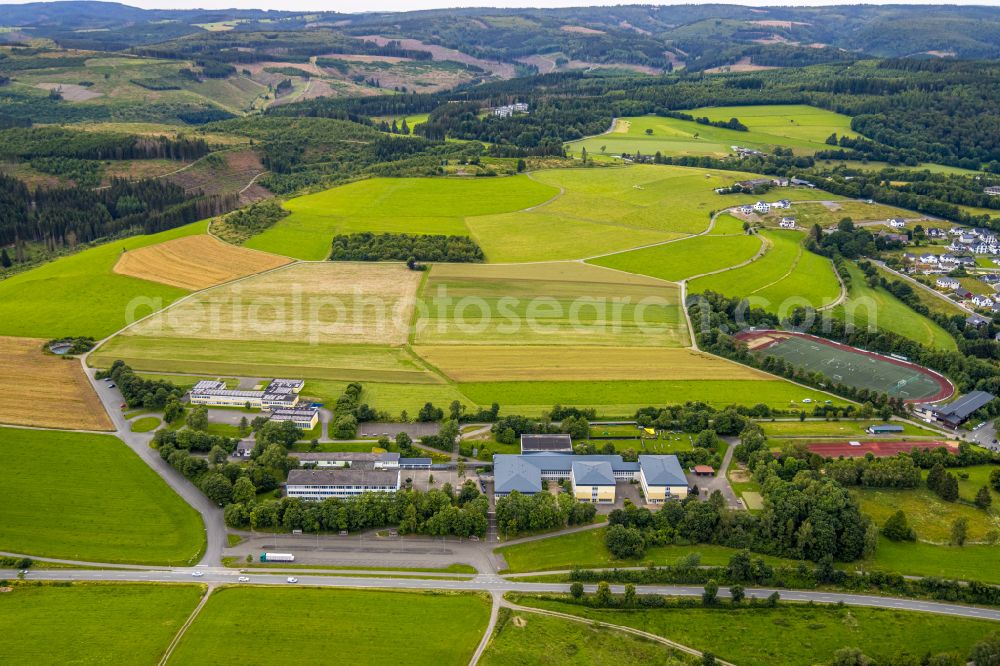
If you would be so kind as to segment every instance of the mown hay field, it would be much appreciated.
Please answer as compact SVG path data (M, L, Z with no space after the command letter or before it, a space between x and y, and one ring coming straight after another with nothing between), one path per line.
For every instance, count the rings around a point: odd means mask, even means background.
M0 337L0 390L5 396L0 402L0 422L7 424L52 428L109 431L115 429L100 400L76 359L68 359L43 353L44 339Z
M260 340L217 340L194 338L121 335L110 340L87 359L93 367L107 368L117 359L121 359L137 370L149 372L174 372L203 374L209 376L239 376L262 377L290 376L308 379L380 381L425 384L442 382L440 378L429 372L403 348L377 345L342 345Z
M575 262L555 262L530 266L440 265L433 267L422 289L414 340L421 344L605 345L616 346L686 346L689 340L686 324L679 305L679 289L672 284Z
M776 408L789 408L809 397L814 403L831 399L834 404L847 404L841 400L815 390L801 387L779 379L770 381L740 380L562 381L503 381L462 383L457 386L473 402L482 405L498 402L506 413L537 416L557 404L596 408L599 417L632 417L637 409L652 405L680 404L689 401L701 401L719 408L734 404L754 405L760 403Z
M131 336L210 340L263 341L278 344L300 342L315 344L402 344L406 342L415 296L421 273L407 270L403 264L328 262L298 264L260 276L201 292L165 311L138 323L126 332Z
M632 273L637 273L672 281L676 281L734 266L752 259L763 248L763 242L758 236L741 234L737 235L708 235L695 237L652 247L592 259L590 263Z
M749 367L740 365L721 358L688 349L555 346L536 347L524 346L418 346L413 350L429 363L457 382L486 382L499 378L509 381L638 380L747 380L770 381L773 377Z
M138 278L190 290L199 290L272 269L287 264L290 260L284 257L234 246L205 234L199 234L180 238L122 253L114 268L114 273Z
M751 304L773 312L780 311L782 307L809 305L819 307L834 302L840 294L840 285L829 260L809 252L802 247L803 234L796 231L782 231L768 230L760 233L770 244L764 255L747 265L736 269L693 280L690 284L690 292L695 293L713 291L735 297L753 297L757 300Z
M37 556L111 563L162 564L193 566L205 550L205 530L200 515L178 495L154 471L120 440L110 435L0 428L0 465L6 495L17 500L0 503L0 550Z
M469 233L464 221L465 217L511 212L540 204L558 193L558 189L523 176L506 178L481 179L437 178L373 178L292 199L283 205L292 213L271 228L246 242L246 247L264 250L302 259L319 260L329 256L331 239L334 235L360 232L465 235Z

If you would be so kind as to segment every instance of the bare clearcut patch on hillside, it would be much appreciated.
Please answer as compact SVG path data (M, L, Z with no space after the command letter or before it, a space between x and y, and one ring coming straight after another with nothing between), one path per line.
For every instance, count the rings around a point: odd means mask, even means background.
M200 339L219 344L229 341L264 341L280 347L289 343L326 344L378 344L403 345L406 341L421 273L409 270L402 264L318 262L300 264L199 293L135 325L124 335L169 339Z
M480 59L450 48L425 43L415 39L406 39L390 38L377 35L360 36L363 40L373 42L380 46L384 46L390 42L395 41L404 49L425 51L431 53L433 60L449 60L465 64L474 65L492 73L497 76L505 79L514 78L517 74L516 69L512 64L495 61L489 61Z
M123 253L114 268L116 273L191 290L199 290L272 269L291 262L288 258L231 245L207 235L195 235L181 238Z
M43 352L44 339L0 337L0 391L4 396L0 403L0 423L36 427L106 431L113 430L112 423L77 360L57 357Z

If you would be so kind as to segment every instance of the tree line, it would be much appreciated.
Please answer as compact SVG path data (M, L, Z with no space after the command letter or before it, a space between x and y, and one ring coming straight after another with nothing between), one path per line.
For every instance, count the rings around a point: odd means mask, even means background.
M467 236L410 234L404 233L380 233L363 232L350 234L339 234L333 237L330 260L338 261L407 261L412 269L415 261L434 261L471 263L479 263L485 260L483 251L474 240Z

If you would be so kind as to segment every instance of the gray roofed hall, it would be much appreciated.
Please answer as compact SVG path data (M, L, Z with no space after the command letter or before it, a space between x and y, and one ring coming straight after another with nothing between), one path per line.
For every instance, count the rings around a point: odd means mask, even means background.
M574 481L577 485L588 486L615 486L615 478L611 465L605 461L590 461L582 460L573 462L572 467L572 473Z
M291 470L288 475L287 486L397 486L399 475L398 470L385 470L350 468L344 468L333 470Z
M939 416L948 416L959 419L967 419L975 412L983 407L995 398L992 394L982 391L977 390L962 396L953 403L936 408L935 411Z
M522 434L520 438L521 452L544 451L564 451L568 452L572 451L572 443L570 435L566 434Z
M640 455L639 462L644 476L648 485L665 486L687 486L687 480L676 456L662 456Z
M388 461L399 460L400 456L398 452L375 453L367 452L290 452L289 455L303 461L330 461L363 462Z
M541 488L541 470L535 465L527 461L525 457L513 455L496 455L494 469L494 493L507 493L513 492L530 493L538 492Z

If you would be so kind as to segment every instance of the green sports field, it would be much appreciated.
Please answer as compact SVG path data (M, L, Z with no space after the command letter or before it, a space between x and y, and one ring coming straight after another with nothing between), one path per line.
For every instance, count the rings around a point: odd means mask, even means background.
M158 662L171 640L195 607L205 588L199 585L103 584L41 584L15 585L11 591L0 594L0 632L3 636L2 661L9 664L95 665L100 664L154 664Z
M758 355L782 358L793 366L822 374L832 381L861 389L875 390L892 396L914 401L931 399L947 389L943 381L909 366L898 365L882 358L823 343L813 339L796 336L783 336L778 340L764 348L754 349Z
M322 260L329 256L331 240L334 235L360 232L468 235L465 217L506 213L540 204L558 193L557 189L523 176L505 178L373 178L288 200L284 205L292 214L278 222L275 226L248 241L245 246L307 260Z
M584 146L592 156L639 152L649 155L659 152L665 155L698 155L723 156L732 153L732 145L769 152L776 146L790 147L798 154L809 154L829 148L824 142L833 132L840 136L857 136L850 128L850 117L805 105L763 105L730 107L706 107L683 111L695 117L706 117L714 121L727 121L736 116L748 128L746 132L704 125L691 121L654 116L619 117L612 132L569 143L566 147L577 155Z
M7 499L0 506L0 550L53 558L122 563L190 565L198 561L205 548L204 528L199 514L170 489L163 480L117 438L107 435L0 428L0 467Z
M340 661L373 666L406 663L421 666L467 665L485 629L491 607L483 596L467 594L343 590L289 587L224 588L215 592L180 642L168 664L241 665L259 663L327 664ZM372 633L386 627L389 616L396 619L391 622L391 637L380 640Z

